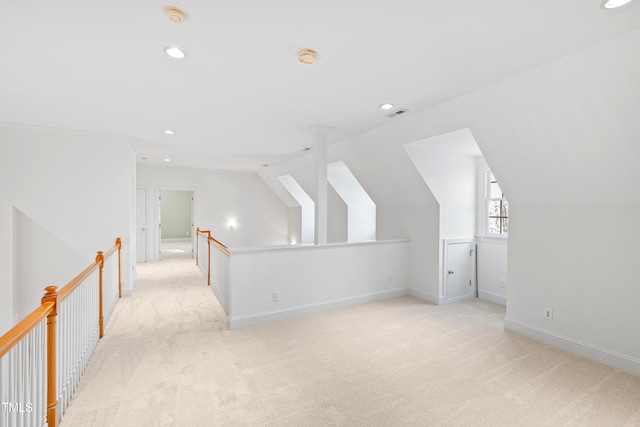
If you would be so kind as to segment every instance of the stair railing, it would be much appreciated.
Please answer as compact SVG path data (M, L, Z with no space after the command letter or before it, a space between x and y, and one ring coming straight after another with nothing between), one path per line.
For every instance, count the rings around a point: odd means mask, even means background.
M25 426L43 426L56 427L64 412L98 342L121 294L121 239L117 238L114 246L106 252L99 251L94 262L59 291L56 286L47 286L40 306L0 338L0 427Z

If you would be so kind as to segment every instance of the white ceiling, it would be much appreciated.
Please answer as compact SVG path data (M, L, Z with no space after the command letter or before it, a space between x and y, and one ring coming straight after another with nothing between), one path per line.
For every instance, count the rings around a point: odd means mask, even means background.
M309 128L317 124L333 127L328 140L334 142L402 118L387 119L378 106L386 101L415 112L640 27L640 0L616 10L603 10L600 0L471 0L449 1L421 0L333 0L311 1L275 0L196 0L167 3L156 1L23 0L3 3L0 18L0 38L3 42L0 63L0 122L55 127L135 137L138 158L148 157L145 163L162 164L165 157L174 165L233 170L259 169L264 163L272 165L301 154L314 140ZM181 7L188 15L184 24L173 24L162 13L166 5ZM295 53L304 47L318 51L318 61L313 65L298 64ZM169 45L181 46L189 56L181 61L169 58L162 50ZM176 132L170 136L163 133L168 127Z

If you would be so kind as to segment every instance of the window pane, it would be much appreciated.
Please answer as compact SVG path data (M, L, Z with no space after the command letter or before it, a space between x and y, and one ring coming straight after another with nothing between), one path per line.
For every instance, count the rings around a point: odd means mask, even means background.
M490 198L502 198L503 194L497 182L493 181L492 181L490 185Z
M508 217L508 202L503 200L501 208L501 212L500 216L504 217Z
M499 200L492 200L490 201L489 202L489 207L488 211L489 217L497 217L501 216L501 208L500 210L501 201Z
M491 233L495 233L499 234L500 232L500 219L498 218L489 218L488 225L488 232Z
M503 225L502 233L500 234L507 234L508 232L508 218L503 218L502 221L503 221L502 225Z

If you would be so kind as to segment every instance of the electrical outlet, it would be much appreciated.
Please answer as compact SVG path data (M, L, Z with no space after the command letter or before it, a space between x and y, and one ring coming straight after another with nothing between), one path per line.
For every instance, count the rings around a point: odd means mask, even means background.
M388 276L388 283L391 284L392 282L392 276Z
M274 302L278 302L279 301L279 297L280 293L279 291L274 291L273 294L273 300Z
M505 281L506 280L502 279L500 281L500 288L504 288L506 287L505 285Z
M544 313L543 315L545 319L549 320L553 320L553 309L551 308L544 308Z

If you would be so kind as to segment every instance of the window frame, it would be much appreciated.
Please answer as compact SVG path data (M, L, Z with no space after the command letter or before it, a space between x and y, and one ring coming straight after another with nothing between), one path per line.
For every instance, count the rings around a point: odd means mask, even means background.
M507 231L501 232L504 228L503 223L503 219L509 219L508 210L508 202L502 190L499 185L497 180L489 168L485 169L485 191L484 218L485 236L507 238L508 236L508 225L507 227ZM500 200L500 213L503 213L503 203L507 203L507 216L490 217L489 211L491 202L495 202ZM501 231L500 233L490 231L490 227L489 222L491 218L499 218L500 225L499 227ZM491 197L491 183L496 183L500 189L502 197L499 198Z

